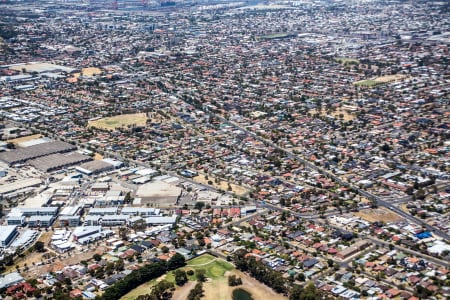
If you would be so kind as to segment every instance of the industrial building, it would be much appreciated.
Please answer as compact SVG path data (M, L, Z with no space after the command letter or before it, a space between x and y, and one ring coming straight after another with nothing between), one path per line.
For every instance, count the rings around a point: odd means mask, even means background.
M95 226L99 225L104 226L122 226L126 224L129 217L130 216L124 215L106 215L102 216L98 215L89 215L87 216L86 216L84 221L86 226Z
M156 216L160 215L160 209L143 207L124 207L121 212L121 214L125 215L142 216Z
M88 213L88 215L95 215L99 216L110 215L116 215L118 212L118 208L116 207L108 207L106 208L91 208Z
M43 216L47 215L56 216L58 212L59 208L57 207L39 207L31 208L19 207L21 208L16 208L12 210L22 212L24 216L28 217L33 216Z
M35 230L28 229L22 233L18 238L14 240L10 246L11 247L17 249L24 249L30 246L36 239L39 235L39 232Z
M29 160L40 157L56 153L61 153L73 151L77 149L77 147L71 144L65 142L59 141L51 141L53 142L42 143L24 148L14 149L14 151L0 152L0 160L10 165L19 163L23 163Z
M93 175L114 170L115 168L113 164L100 160L93 160L95 161L87 162L77 167L76 168L77 171L84 174L89 175Z
M52 226L52 225L55 220L55 216L51 215L33 215L32 217L31 215L28 221L28 225L31 227L48 227Z
M7 225L5 226L0 226L0 247L5 248L9 246L14 240L18 235L17 226L15 225Z
M11 212L11 214L10 212L6 218L7 224L8 225L13 225L22 226L26 223L26 219L24 215L20 212Z
M37 186L41 185L42 181L41 179L37 178L27 178L29 179L24 179L18 180L12 183L5 184L0 186L0 196L2 197L6 197L10 196L15 193L20 193L21 191L25 191Z
M34 159L29 161L29 164L40 170L45 172L49 172L64 168L65 168L92 160L92 158L88 156L80 154L76 152L66 154L62 154L58 153L45 156Z
M148 226L161 225L170 224L174 225L176 223L177 217L176 215L171 215L173 216L159 216L147 217L145 220L145 221Z
M95 206L114 206L123 205L125 201L125 197L120 190L110 190L106 192L105 196L95 201Z
M75 227L80 225L80 216L60 216L59 219L60 226L64 226Z
M101 226L80 226L82 227L77 227L73 232L73 236L74 240L81 244L88 244L95 241L111 236L115 233L114 232L110 230L103 230Z

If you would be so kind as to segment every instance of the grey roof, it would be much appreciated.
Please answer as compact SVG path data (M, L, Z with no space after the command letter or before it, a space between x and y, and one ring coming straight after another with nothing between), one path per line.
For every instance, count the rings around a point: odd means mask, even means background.
M0 277L0 289L6 288L20 282L24 281L23 277L17 272L13 272Z
M175 215L170 216L165 217L159 216L149 217L145 219L146 223L149 224L173 224L176 222L177 216Z
M49 222L53 220L54 218L54 216L52 215L32 215L34 216L30 216L29 221L30 222L42 221Z
M54 141L52 142L43 143L36 145L31 146L24 148L15 149L12 151L4 152L0 153L0 160L5 162L11 164L22 162L35 158L55 153L72 151L77 149L77 147L71 144L65 142L59 141Z
M105 170L112 169L114 168L112 164L99 160L94 160L80 165L80 168L96 173L97 172L101 172Z
M32 160L28 163L36 168L45 171L49 171L76 164L92 160L91 157L74 152L75 153L63 154L59 154L59 153L41 157Z
M56 215L58 211L59 208L57 207L37 207L31 208L22 207L18 208L18 210L25 214L32 214L36 215L45 214L49 214Z

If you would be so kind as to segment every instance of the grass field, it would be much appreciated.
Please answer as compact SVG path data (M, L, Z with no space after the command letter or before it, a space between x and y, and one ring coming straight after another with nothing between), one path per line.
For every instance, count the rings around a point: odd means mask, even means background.
M108 130L114 130L121 127L126 127L130 125L142 126L146 125L147 118L145 113L139 113L137 114L127 114L114 116L91 121L90 120L88 124L88 128L91 127Z
M286 300L286 298L276 293L272 290L246 274L235 269L233 265L221 259L208 254L204 254L187 262L186 266L181 269L186 270L193 270L204 269L208 279L203 285L205 293L203 300L230 300L232 296L232 291L236 288L243 288L253 295L254 299ZM163 279L171 282L175 282L173 272L170 272L157 279L148 282L140 286L121 298L121 300L134 300L140 295L148 294L155 283ZM188 276L189 282L181 287L177 287L172 298L174 300L185 300L187 295L194 285L196 279L195 274L192 276ZM239 276L243 280L243 285L238 287L232 287L228 286L228 276L232 274Z
M219 279L224 277L225 272L232 270L234 267L229 263L225 261L208 254L205 254L188 261L186 266L181 269L186 270L193 270L204 269L207 277L213 280ZM137 298L137 296L146 294L150 293L151 289L155 283L163 279L171 282L175 282L173 272L169 272L163 276L158 279L153 280L141 285L127 294L120 299L123 300L132 300ZM195 273L193 276L188 276L189 281L196 281Z
M345 65L348 64L359 64L360 62L359 60L351 58L342 57L338 57L334 59L335 61Z
M355 82L354 84L355 86L359 86L372 87L380 84L382 83L374 80L363 80L361 81Z

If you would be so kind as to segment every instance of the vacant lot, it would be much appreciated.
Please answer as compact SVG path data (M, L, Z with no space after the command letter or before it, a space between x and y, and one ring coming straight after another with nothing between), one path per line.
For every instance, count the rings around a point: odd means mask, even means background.
M16 144L23 142L29 141L34 139L38 139L42 137L42 135L40 134L33 134L35 135L31 135L18 138L13 139L6 141L8 142Z
M382 221L383 222L388 223L398 221L402 219L400 216L384 208L377 208L375 209L365 209L361 211L355 213L353 214L357 216L370 222Z
M247 194L248 190L245 188L241 186L231 183L229 184L231 188L231 190L229 190L228 186L228 182L221 180L219 184L215 182L215 178L209 175L208 174L208 179L205 178L205 175L201 174L199 174L199 175L193 178L192 179L200 183L205 184L210 184L207 182L213 182L210 185L214 187L225 191L229 191L237 195L238 196L243 196Z
M121 127L125 127L134 125L138 126L142 126L146 125L147 118L145 113L139 113L137 114L127 114L110 117L100 119L91 121L90 120L87 127L93 127L101 129L110 130L114 130Z
M243 281L243 285L238 287L244 289L253 295L253 299L261 299L282 300L287 299L251 277L235 269L232 264L208 254L189 260L183 270L194 270L203 269L206 271L207 281L203 285L205 296L201 299L210 300L230 300L232 296L232 292L236 287L228 287L228 276L234 274L240 277ZM153 280L140 286L121 298L121 300L132 300L137 298L137 296L150 293L152 286L161 279L174 282L174 277L172 272L170 272L156 280ZM185 300L189 291L195 286L195 275L189 277L189 282L185 285L176 289L172 298L176 300Z
M370 87L395 81L403 80L408 76L400 74L396 74L394 75L389 75L378 77L374 79L365 80L359 81L354 83L354 85L359 86L365 86Z

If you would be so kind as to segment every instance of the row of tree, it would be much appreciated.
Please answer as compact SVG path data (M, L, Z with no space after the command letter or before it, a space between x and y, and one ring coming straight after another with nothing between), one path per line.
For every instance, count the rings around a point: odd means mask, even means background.
M117 300L130 291L142 284L158 277L164 274L168 271L176 269L185 266L185 260L183 256L177 253L165 263L165 261L161 261L146 265L124 277L123 279L117 282L113 285L106 289L102 296L98 297L98 300Z
M238 269L244 272L248 272L253 277L259 281L270 287L275 291L289 296L289 300L314 300L327 299L327 296L322 293L315 286L312 282L304 287L295 284L291 285L287 280L282 277L281 273L275 271L260 261L258 261L252 256L246 257L247 251L243 249L237 251L233 257L233 261ZM229 286L241 284L240 278L231 278L231 275L229 278Z
M252 256L246 257L247 251L241 249L235 253L233 259L236 266L241 271L250 273L251 276L275 290L277 293L288 294L288 288L285 280L280 273L270 268L260 261L258 261Z

